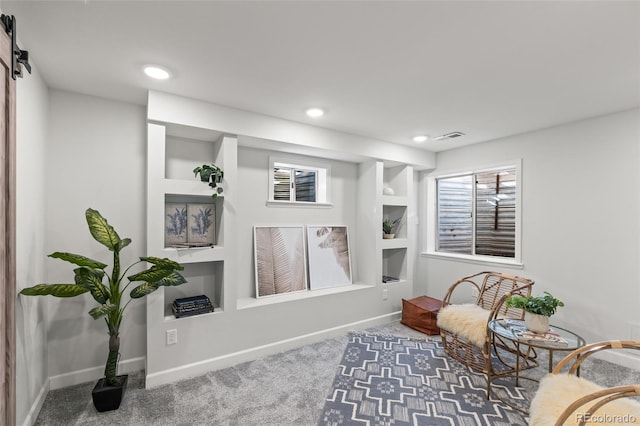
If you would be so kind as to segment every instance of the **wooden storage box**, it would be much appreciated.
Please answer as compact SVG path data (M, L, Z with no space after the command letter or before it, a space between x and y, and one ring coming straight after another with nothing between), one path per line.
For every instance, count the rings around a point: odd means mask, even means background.
M443 301L426 296L420 296L409 300L402 299L402 316L401 323L414 329L429 335L435 335L441 333L437 325L437 315L443 304Z

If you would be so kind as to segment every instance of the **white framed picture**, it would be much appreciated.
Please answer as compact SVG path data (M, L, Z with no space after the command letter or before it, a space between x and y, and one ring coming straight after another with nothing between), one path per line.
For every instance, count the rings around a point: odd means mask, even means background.
M254 246L256 293L256 297L262 297L307 290L307 269L304 239L304 226L254 226Z
M311 290L352 284L352 279L349 244L348 231L346 226L307 226L307 237L309 264L309 284Z
M216 220L215 215L215 204L195 204L189 203L187 206L187 218L188 222L187 231L187 241L189 245L215 245L215 224Z
M165 225L165 247L168 247L185 244L187 241L187 207L186 203L165 203L165 219L164 223Z

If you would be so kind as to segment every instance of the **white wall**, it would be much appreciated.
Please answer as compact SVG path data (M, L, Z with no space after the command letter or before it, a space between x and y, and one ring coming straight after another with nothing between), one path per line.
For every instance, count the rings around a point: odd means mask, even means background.
M283 159L283 154L248 148L238 148L238 186L239 190L238 203L238 250L245 255L237 257L238 279L237 298L255 297L253 250L253 226L290 225L348 225L351 247L356 247L356 192L358 172L358 164L329 160L320 158L316 160L322 164L329 164L331 168L331 189L333 208L311 208L267 207L269 174L269 155ZM295 158L312 161L314 157L300 156L287 156L295 164ZM355 259L352 255L352 271L356 271ZM358 282L358 277L353 275L353 282Z
M588 342L609 339L640 339L640 189L640 109L623 112L441 153L437 157L438 171L485 165L522 157L523 171L522 183L522 258L525 269L517 270L423 257L419 259L417 282L421 292L441 297L452 282L466 274L497 269L535 279L534 294L548 290L567 304L552 319L552 323L565 326L583 336Z
M46 159L48 116L48 91L35 65L31 74L17 80L17 120L17 239L16 243L17 259L17 290L42 282L44 275L43 267L45 256L45 231L44 226L47 173L46 168ZM45 299L20 296L16 300L15 312L16 318L16 425L31 424L35 419L48 389L45 307Z
M50 91L50 123L45 182L47 192L46 203L46 252L65 251L81 254L112 265L111 253L93 239L89 233L84 215L85 210L89 207L99 210L119 234L121 238L130 237L133 243L122 252L122 266L127 265L146 253L145 222L145 197L146 143L145 108L62 91ZM52 381L52 388L65 384L64 375L69 372L96 367L86 379L101 377L108 350L107 330L103 320L94 320L86 313L96 304L89 294L69 299L48 298L48 371ZM121 330L121 361L145 356L145 304L135 300L127 309ZM73 282L72 264L55 259L46 258L45 265L47 282Z

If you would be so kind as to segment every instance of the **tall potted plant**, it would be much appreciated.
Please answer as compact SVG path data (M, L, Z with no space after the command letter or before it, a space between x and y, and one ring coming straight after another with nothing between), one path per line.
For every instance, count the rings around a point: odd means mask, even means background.
M551 293L545 291L543 296L508 296L505 301L506 307L513 307L523 309L525 313L525 324L529 330L538 333L545 333L549 328L549 317L555 313L558 307L564 306L564 303L550 294Z
M178 271L184 269L181 265L166 258L142 257L121 272L120 252L132 242L129 238L121 239L115 230L98 211L90 208L84 212L91 236L113 253L113 262L111 273L106 272L107 264L76 254L64 252L54 252L48 256L72 263L78 267L74 269L74 283L64 284L40 284L21 290L21 294L29 296L51 295L57 297L73 297L89 292L98 305L88 312L93 319L104 318L107 326L109 338L107 359L104 372L104 378L100 379L94 388L92 394L94 405L99 412L118 409L127 384L127 375L117 375L117 369L120 351L120 329L125 309L133 299L141 298L163 286L176 286L187 282ZM151 263L152 267L126 277L132 267L143 262ZM130 299L123 304L123 294L132 283L140 283L129 292Z

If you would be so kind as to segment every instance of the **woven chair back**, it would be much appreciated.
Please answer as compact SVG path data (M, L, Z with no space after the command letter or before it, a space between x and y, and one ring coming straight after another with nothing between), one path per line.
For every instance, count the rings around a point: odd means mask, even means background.
M507 295L530 296L533 283L530 279L493 272L490 272L485 275L476 303L481 307L488 310L493 310L499 302L501 305L495 315L496 316L515 318L522 318L524 314L522 310L517 308L507 308L502 299Z

